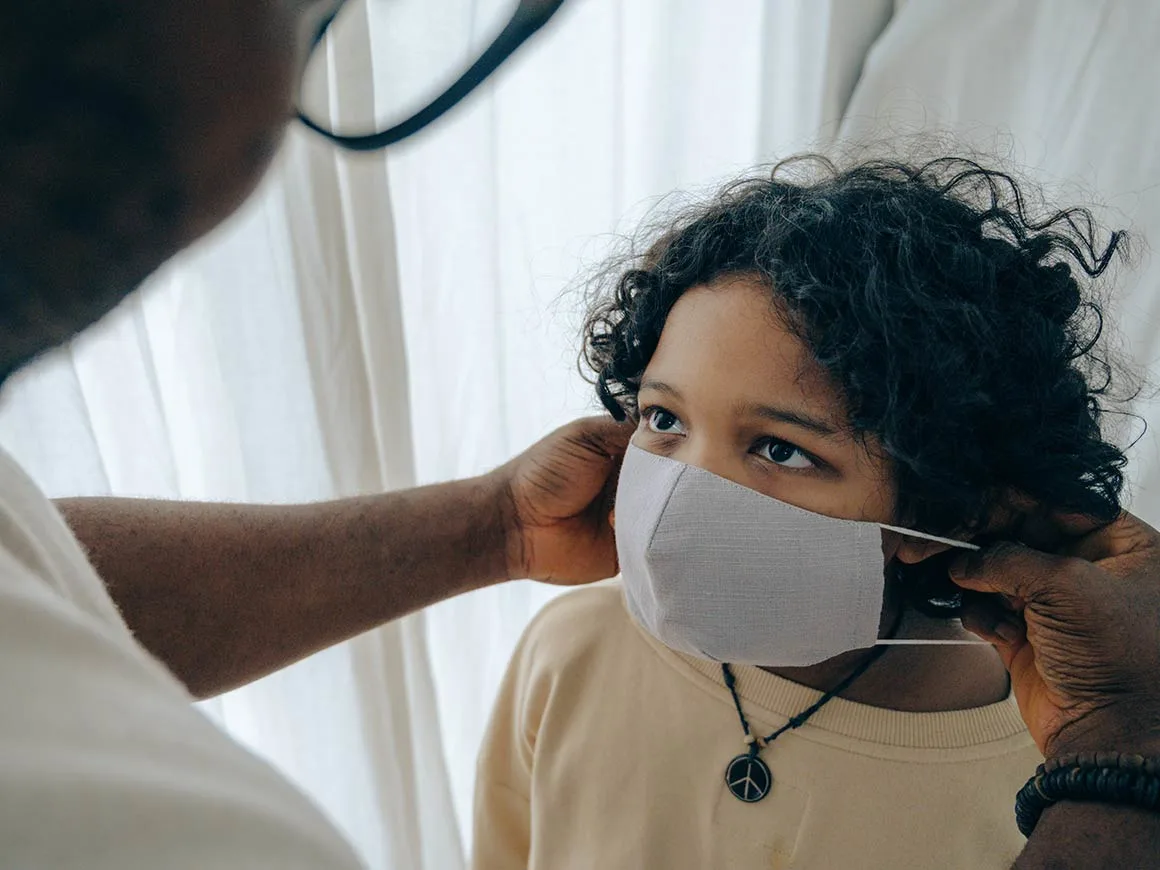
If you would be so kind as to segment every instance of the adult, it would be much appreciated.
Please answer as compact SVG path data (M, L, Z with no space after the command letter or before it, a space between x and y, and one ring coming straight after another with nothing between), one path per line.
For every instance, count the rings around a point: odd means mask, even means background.
M627 435L613 423L589 419L565 428L489 476L410 492L311 506L278 508L100 500L63 502L63 514L100 573L100 580L59 514L6 457L0 457L0 828L0 849L11 866L68 868L205 867L353 868L357 860L315 810L274 773L227 740L189 706L190 694L209 694L245 682L331 643L455 593L516 576L580 583L612 572L615 557L607 522L609 483ZM242 202L261 176L294 113L295 92L309 49L342 0L8 0L0 19L0 378L99 319L171 255L213 227ZM1092 532L1065 558L1010 546L961 567L960 582L976 590L1004 593L1016 619L980 607L975 625L1005 652L1027 722L1048 752L1115 751L1160 755L1157 620L1160 615L1160 548L1157 533L1127 515L1109 528ZM1160 849L1160 817L1135 808L1062 801L1044 812L1021 866L1144 866Z

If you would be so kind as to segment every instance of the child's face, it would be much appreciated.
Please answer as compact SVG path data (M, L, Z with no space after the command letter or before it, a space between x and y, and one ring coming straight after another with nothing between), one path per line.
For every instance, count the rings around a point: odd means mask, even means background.
M639 400L641 421L633 441L640 448L702 468L744 486L811 511L836 517L888 523L894 521L895 492L888 464L874 449L874 442L864 443L848 434L841 396L800 340L784 327L772 309L770 291L753 279L732 276L684 293L669 314L656 350L642 378Z

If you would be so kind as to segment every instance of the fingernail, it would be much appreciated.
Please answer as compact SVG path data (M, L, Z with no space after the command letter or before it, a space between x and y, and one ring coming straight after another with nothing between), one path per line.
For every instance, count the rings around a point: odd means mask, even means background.
M953 558L948 564L948 572L952 579L960 579L965 576L966 568L966 562L967 558L966 554L960 554Z
M953 579L968 579L977 575L983 567L983 558L980 552L959 553L949 564L949 573Z

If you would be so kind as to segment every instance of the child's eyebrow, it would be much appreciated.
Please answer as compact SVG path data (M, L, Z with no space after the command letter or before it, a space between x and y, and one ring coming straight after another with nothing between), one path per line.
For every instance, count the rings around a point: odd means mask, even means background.
M681 399L682 395L678 389L671 385L657 380L650 379L642 382L637 391L651 390L672 396L673 398Z
M755 416L778 422L794 425L822 436L832 438L842 434L842 430L833 424L800 411L757 403L739 403L735 409L738 414L744 416ZM639 391L650 390L681 399L683 394L675 387L662 381L650 379L640 383Z
M841 434L841 430L833 424L825 420L811 416L800 411L755 403L745 403L738 406L738 412L744 415L761 417L770 420L797 426L825 437L834 437Z

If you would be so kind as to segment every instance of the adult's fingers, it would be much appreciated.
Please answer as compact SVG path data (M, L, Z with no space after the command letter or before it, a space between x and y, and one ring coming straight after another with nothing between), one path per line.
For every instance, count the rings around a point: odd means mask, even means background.
M1084 563L1094 563L1116 575L1125 575L1139 569L1138 563L1160 560L1160 532L1125 511L1115 520L1068 542L1057 555L1013 542L999 542L978 553L964 554L953 560L949 567L951 579L961 587L981 592L992 592L1026 600L1034 597L1035 592L1065 583L1076 572L1091 567ZM1077 532L1091 523L1088 518L1060 515L1059 521Z
M635 430L635 426L629 422L619 422L608 416L593 416L574 421L567 428L568 435L583 443L594 452L602 453L612 458L617 458L623 455Z
M985 594L964 590L960 618L964 627L988 641L994 644L1014 643L1024 635L1026 630L1022 615L1022 609L1017 602L1013 602L1001 595Z
M1092 562L1098 562L1123 556L1148 549L1155 550L1160 544L1160 533L1133 515L1125 511L1111 523L1102 525L1070 543L1062 552Z
M949 566L950 578L960 587L977 592L1001 594L1011 599L1028 600L1047 583L1059 577L1069 566L1070 559L1049 554L1012 542L999 542L979 552L965 553L952 560Z
M1066 551L1068 545L1099 528L1103 523L1085 515L1043 511L1039 508L1027 512L1021 516L1011 537L1023 544L1045 552L1058 553Z

